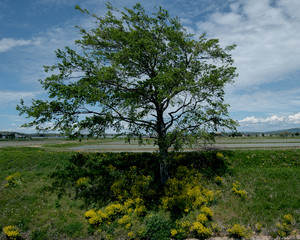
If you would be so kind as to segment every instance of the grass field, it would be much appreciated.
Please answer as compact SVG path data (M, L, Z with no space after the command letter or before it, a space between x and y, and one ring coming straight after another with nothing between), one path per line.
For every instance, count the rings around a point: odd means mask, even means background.
M83 214L92 207L85 204L83 200L73 198L66 194L59 198L56 192L51 187L52 180L50 176L57 166L65 164L74 152L65 151L67 147L80 145L80 143L54 144L50 144L39 147L12 147L0 148L0 229L9 225L16 225L25 239L87 239L90 233L88 224ZM214 219L220 226L222 230L236 223L242 224L255 230L255 225L259 222L263 227L262 233L266 235L273 235L276 230L276 224L285 214L290 214L295 218L294 227L300 230L300 150L248 150L226 151L222 152L230 163L228 171L222 176L223 184L217 185L212 179L206 178L205 183L207 188L222 192L217 204L211 206L214 213ZM243 199L232 192L232 185L237 181L241 183L241 189L247 191L247 198ZM20 176L14 187L4 187L7 183L6 177L18 172ZM4 233L0 239L5 239ZM71 196L73 190L69 189Z

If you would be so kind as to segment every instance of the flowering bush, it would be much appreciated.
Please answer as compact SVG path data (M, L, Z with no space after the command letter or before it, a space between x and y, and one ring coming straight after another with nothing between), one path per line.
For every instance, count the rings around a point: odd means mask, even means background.
M125 202L123 204L119 203L114 203L107 206L102 210L97 211L93 209L86 212L85 216L89 224L95 229L102 230L108 228L106 227L114 222L117 223L127 230L130 230L132 227L132 217L135 218L135 217L144 216L147 212L145 207L142 199L136 198L138 199L129 199Z
M190 228L191 226L190 222L186 220L182 221L176 220L176 222L175 229L174 227L171 231L171 234L172 238L177 239L186 239L188 236L190 232Z
M290 235L293 231L293 224L294 220L291 214L286 214L288 215L284 215L281 221L282 222L277 223L276 226L277 230L276 232L279 237L285 237Z
M72 157L67 165L63 166L54 173L55 183L62 190L61 186L75 187L76 193L75 197L83 199L90 206L100 206L102 209L93 209L86 212L85 216L89 225L102 239L113 238L119 234L132 239L157 236L157 230L154 223L159 222L166 226L159 230L167 237L171 237L175 239L183 239L193 234L203 238L211 235L212 230L207 227L211 224L213 214L209 207L218 195L218 191L206 190L204 178L208 176L209 178L218 174L223 174L227 167L224 155L213 152L199 152L195 153L170 153L168 159L170 164L169 173L170 178L165 186L161 186L159 172L159 159L158 154L150 153L133 154L129 153L100 153L94 154L79 153ZM176 224L168 222L170 218L180 219ZM163 214L151 216L156 210L163 211ZM172 214L163 221L166 213ZM106 202L112 204L105 206Z
M204 224L208 221L208 219L206 215L202 213L201 213L197 216L196 220L201 223Z
M204 214L206 214L204 215L210 219L212 218L213 214L212 210L208 207L207 206L203 206L204 207L201 207L200 211Z
M156 193L150 186L153 181L153 178L149 175L144 175L143 173L139 172L136 166L132 166L129 171L124 172L124 175L119 177L111 186L111 190L113 194L117 200L122 201L126 200L130 198L139 198L145 200L143 201L148 201L151 199L153 199Z
M216 155L216 157L219 159L221 159L225 156L221 153L219 151Z
M114 218L121 215L123 211L123 207L122 204L118 203L114 204L111 204L106 207L105 210L109 217L110 218Z
M86 220L87 219L89 224L94 227L99 227L101 224L109 219L109 215L108 214L103 212L100 210L96 212L95 210L90 210L85 213Z
M230 237L237 238L246 238L246 239L250 238L252 234L251 233L251 232L250 228L246 228L245 226L238 224L234 224L232 227L227 230L228 233Z
M85 189L87 187L89 180L90 179L86 177L83 177L79 178L76 182L77 186L81 189Z
M148 209L159 204L160 198L164 193L160 182L159 171L159 154L153 153L78 153L71 157L67 164L57 166L56 170L52 175L55 181L53 185L62 191L67 187L76 187L76 196L74 197L83 199L87 204L119 201L123 202L130 198L143 198L146 208ZM214 152L191 152L189 153L170 153L168 158L170 178L176 178L181 180L183 178L176 176L180 167L186 167L194 169L204 174L212 175L225 173L228 168L227 163L222 153L217 154ZM182 174L187 174L184 170Z
M7 185L6 183L5 187L11 187L19 185L21 182L21 176L19 172L18 172L16 173L15 173L6 177Z
M198 209L207 204L213 201L215 196L214 192L205 188L201 183L201 174L196 169L191 170L186 167L179 167L177 173L174 178L168 180L166 184L165 191L165 195L163 196L161 201L163 210L169 210L173 213L188 212L189 209Z
M216 223L212 222L211 225L211 229L212 227L213 232L217 233L221 232L221 227Z
M190 229L191 231L195 231L197 236L202 239L204 239L208 238L212 236L212 230L209 228L205 227L202 223L198 222L194 222Z
M290 224L291 225L294 221L294 219L291 214L286 214L288 215L284 215L283 220L283 222L287 223L285 224Z
M135 234L131 231L132 232L128 232L128 236L130 239L134 239L135 238Z
M216 176L214 180L217 185L222 185L223 183L223 181L222 177L218 176Z
M3 230L4 234L6 235L9 240L14 240L21 239L21 236L19 232L15 226L6 226L8 227L4 227Z
M240 184L237 180L235 183L233 183L232 191L236 194L240 196L241 198L245 199L247 198L247 194L248 194L245 190L241 190Z
M257 233L261 233L263 228L262 223L261 225L258 221L255 225L255 230Z
M126 225L130 223L131 219L129 216L130 215L124 215L123 217L118 220L118 223L122 225Z

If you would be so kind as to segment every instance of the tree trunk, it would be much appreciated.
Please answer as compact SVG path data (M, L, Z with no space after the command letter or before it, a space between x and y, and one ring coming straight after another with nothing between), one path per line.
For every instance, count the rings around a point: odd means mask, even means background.
M158 104L156 105L157 111L157 125L158 143L160 157L159 162L160 160L160 176L162 185L165 185L168 179L169 179L168 168L168 150L167 135L163 115L163 106Z
M167 149L160 149L160 174L161 182L164 186L169 178L168 167L168 160L167 158L168 154Z

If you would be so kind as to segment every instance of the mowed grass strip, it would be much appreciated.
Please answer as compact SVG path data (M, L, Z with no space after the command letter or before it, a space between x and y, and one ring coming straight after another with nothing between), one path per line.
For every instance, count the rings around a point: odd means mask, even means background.
M28 239L51 239L55 237L62 239L88 236L88 226L84 217L84 213L88 209L82 201L71 198L66 194L58 198L57 193L52 190L51 186L52 180L50 176L57 166L65 164L74 153L48 150L39 148L11 148L0 148L0 228L10 225L16 225ZM235 223L244 224L253 228L257 222L263 225L263 233L268 235L275 231L275 224L286 214L292 214L296 222L296 227L299 231L300 225L300 150L257 150L253 151L223 151L224 156L231 162L228 174L221 176L224 180L222 185L216 185L213 179L207 179L208 186L221 191L222 196L218 203L211 207L214 211L214 219L224 228ZM6 177L17 172L21 173L20 181L16 187L5 187ZM241 183L241 188L247 192L247 197L243 199L232 192L232 184L237 181Z

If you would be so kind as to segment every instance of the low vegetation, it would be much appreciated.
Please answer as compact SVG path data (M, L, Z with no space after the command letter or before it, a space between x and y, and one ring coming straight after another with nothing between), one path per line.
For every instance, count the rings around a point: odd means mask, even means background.
M202 239L214 236L229 236L237 238L248 238L253 234L258 234L283 237L296 234L300 226L299 197L300 187L300 150L270 150L174 153L168 157L170 178L165 186L161 185L157 167L158 155L154 153L74 153L51 148L0 148L0 227L2 231L1 239L84 239L90 236L97 239L183 239L190 237Z

